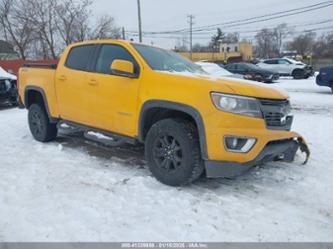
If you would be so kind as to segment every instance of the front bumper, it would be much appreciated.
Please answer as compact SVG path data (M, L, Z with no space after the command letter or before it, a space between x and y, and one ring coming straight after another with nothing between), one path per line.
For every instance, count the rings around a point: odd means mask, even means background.
M0 104L9 104L10 102L11 94L8 92L4 92L6 93L0 93Z
M268 143L261 152L254 160L244 163L231 162L221 161L205 161L206 175L208 178L229 177L234 177L242 174L249 170L255 166L261 165L268 162L275 161L279 161L290 162L294 161L296 153L299 149L307 155L306 163L310 155L310 152L303 138L299 137L298 138L283 140L273 141Z
M314 70L312 66L307 66L305 69L305 75L306 77L310 77L314 75Z
M1 92L0 95L0 104L4 105L5 104L11 104L16 102L18 98L18 93L17 89L15 89L11 88L11 89L5 92Z

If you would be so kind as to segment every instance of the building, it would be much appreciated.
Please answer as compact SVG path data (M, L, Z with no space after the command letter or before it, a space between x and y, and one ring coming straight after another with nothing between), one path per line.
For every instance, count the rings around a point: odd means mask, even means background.
M242 42L238 43L224 43L220 45L219 52L204 52L192 53L192 60L195 61L204 61L202 60L210 61L223 62L228 63L226 62L243 61L251 61L253 58L253 47L251 43L247 42ZM180 52L179 54L185 57L190 59L190 57L191 57L189 52Z

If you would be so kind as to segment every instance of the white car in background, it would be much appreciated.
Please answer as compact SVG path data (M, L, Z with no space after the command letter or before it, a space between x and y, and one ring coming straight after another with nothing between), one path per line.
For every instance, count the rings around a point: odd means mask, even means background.
M257 64L260 67L264 69L273 70L277 72L282 76L291 76L295 79L306 79L313 75L313 68L305 63L288 58L278 58L274 59L270 59L264 60Z
M202 69L207 73L215 77L228 77L233 78L244 79L244 76L239 74L234 74L230 72L218 65L214 63L210 62L200 61L201 62L196 62L197 65L201 66Z

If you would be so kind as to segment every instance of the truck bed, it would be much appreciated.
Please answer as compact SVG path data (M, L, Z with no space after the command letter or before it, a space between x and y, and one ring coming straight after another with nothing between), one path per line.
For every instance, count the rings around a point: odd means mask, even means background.
M45 93L47 93L47 102L52 103L56 103L56 92L55 88L56 64L27 64L20 68L19 73L19 93L22 103L25 104L25 92L29 89L41 89ZM52 113L56 112L56 106L51 105L49 106L51 114Z

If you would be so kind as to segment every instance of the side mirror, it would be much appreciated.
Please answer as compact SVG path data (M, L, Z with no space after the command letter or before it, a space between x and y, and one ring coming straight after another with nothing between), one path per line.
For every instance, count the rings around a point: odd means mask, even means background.
M111 70L114 75L116 75L126 77L130 77L130 78L134 77L134 65L132 62L124 60L114 60L111 66Z

